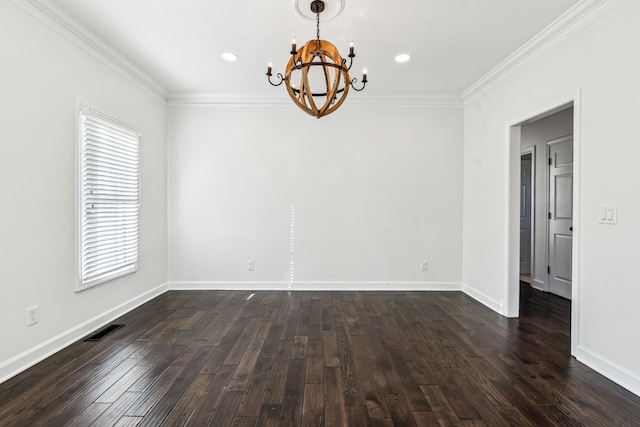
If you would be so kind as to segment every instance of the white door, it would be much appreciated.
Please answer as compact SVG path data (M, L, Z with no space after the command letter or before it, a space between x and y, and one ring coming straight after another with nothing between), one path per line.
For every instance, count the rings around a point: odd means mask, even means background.
M571 299L572 274L573 190L573 139L571 135L548 143L549 151L549 245L549 259L548 276L549 292L556 294L567 299Z
M532 156L529 152L521 157L521 175L520 214L520 275L531 275L531 254L532 232L532 178Z

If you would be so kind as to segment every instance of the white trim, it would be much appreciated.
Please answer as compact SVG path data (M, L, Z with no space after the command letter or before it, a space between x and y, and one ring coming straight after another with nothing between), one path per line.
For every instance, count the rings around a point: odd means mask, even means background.
M291 288L289 282L250 282L228 281L178 281L169 283L169 290L269 290L292 291L462 291L462 285L457 282L414 282L404 281L400 282L368 281L350 281L346 282L334 281L298 281L291 283Z
M548 215L550 212L551 203L550 202L550 178L551 168L549 164L550 153L549 146L545 145L545 165L544 186L545 194L544 198L546 218L544 224L545 227L543 237L544 235L544 258L546 265L544 280L545 285L543 291L546 292L550 292L550 242L549 238L550 230L550 221ZM572 182L575 186L575 180L572 176ZM575 213L575 205L572 208ZM573 166L575 166L574 162Z
M462 92L465 107L469 105L482 95L488 92L507 79L526 64L538 58L543 54L558 45L602 16L626 0L582 0L575 5L487 73Z
M5 381L52 355L114 320L156 297L164 293L168 290L168 285L165 283L115 307L42 343L21 353L14 357L0 364L0 383Z
M507 317L515 318L519 316L519 300L520 294L519 290L520 258L520 192L520 175L521 125L506 127L507 148L505 153L506 159L506 180L504 189L507 201L504 207L506 220L504 225L506 258L504 269L503 298L502 314Z
M422 282L400 281L396 282L372 281L360 281L338 282L330 281L326 282L314 281L296 281L292 290L353 291L461 291L462 287L461 283L455 282Z
M258 282L216 281L172 281L168 283L169 290L287 290L288 282Z
M581 192L582 174L581 170L582 164L582 140L581 132L582 110L582 95L581 90L578 90L573 99L573 154L574 158L573 169L573 220L572 224L574 231L572 235L572 287L571 332L571 355L576 354L580 343L579 337L580 325L580 280L581 276L580 263L581 256L580 252L581 230Z
M157 80L126 57L118 50L49 0L10 0L13 4L40 21L77 46L158 100L164 103L168 102L174 106L281 105L287 99L284 94L278 95L251 94L171 93ZM361 94L351 97L349 103L355 105L363 105L426 106L460 108L473 102L476 98L489 91L507 78L523 65L535 59L573 34L579 31L626 0L582 0L570 9L460 94Z
M535 182L536 178L536 146L532 145L521 150L520 154L521 162L523 155L531 154L531 174L530 203L531 215L530 222L531 220L530 229L530 272L529 274L532 278L535 274L535 231L536 233L535 224L536 217L535 212L536 184Z
M168 107L213 107L266 106L294 106L287 94L281 91L277 94L253 93L240 94L236 93L178 92L171 93L168 99ZM447 93L401 94L353 94L343 106L383 106L406 107L418 107L463 108L463 103L460 95Z
M256 106L268 106L293 105L289 97L282 93L278 94L254 94L246 93L242 94L234 93L192 92L174 92L169 95L167 103L169 107L216 107L245 106L249 105Z
M148 73L136 65L118 50L107 42L96 35L88 28L72 17L68 13L64 12L50 0L9 0L15 5L60 35L64 38L90 55L162 103L166 103L168 92L164 86Z
M545 282L541 281L537 279L533 279L531 285L533 288L544 292L545 290Z
M482 292L478 290L467 284L462 284L462 292L484 305L494 311L500 314L504 315L503 310L503 303L499 301L493 299Z
M582 346L577 346L575 355L578 360L609 379L640 397L640 376L628 370L614 362Z
M573 277L572 288L571 331L571 352L573 356L580 342L579 332L580 306L579 300L580 272L580 227L581 135L580 131L581 123L581 90L579 89L571 94L557 98L555 102L534 109L524 117L511 121L507 129L508 138L507 161L507 210L507 234L505 244L507 257L506 262L506 280L503 297L506 303L504 315L511 317L517 317L519 312L519 254L517 250L519 246L519 233L517 228L514 232L515 223L519 224L519 190L518 197L514 197L511 193L512 184L516 184L521 179L512 175L513 162L511 156L521 151L520 144L519 130L522 125L548 116L550 112L559 112L571 105L573 109L574 164L573 169L574 183L573 202L574 216L573 221L574 231L572 249L572 271ZM517 140L515 140L514 129L518 129Z

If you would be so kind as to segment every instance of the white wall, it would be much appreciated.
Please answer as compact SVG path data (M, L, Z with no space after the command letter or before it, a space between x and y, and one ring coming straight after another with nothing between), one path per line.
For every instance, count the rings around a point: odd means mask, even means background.
M510 159L514 150L519 157L519 147L509 147L509 127L565 102L579 91L578 103L580 119L577 123L579 152L578 214L581 220L574 233L578 237L579 271L573 273L578 277L578 298L572 307L578 314L576 356L640 395L640 330L634 327L640 299L640 270L636 267L640 253L640 201L637 188L640 177L637 161L640 156L640 130L637 126L640 94L640 25L640 1L627 0L592 24L515 73L500 85L465 107L463 246L463 284L487 304L502 304L506 298L509 256L508 249ZM616 226L598 224L599 206L603 204L617 205L619 220Z
M547 277L547 267L548 263L546 235L548 231L547 226L547 178L548 172L547 165L548 161L547 142L573 133L573 108L569 108L531 123L521 125L521 149L535 147L535 184L534 223L535 237L532 278L532 285L539 289L545 289Z
M283 288L289 280L290 232L290 209L295 206L294 289L460 288L461 268L462 108L396 107L348 107L348 100L341 110L319 120L305 115L293 106L265 108L170 108L168 115L170 280L173 287L216 287ZM420 271L420 260L428 260L429 271ZM246 271L248 259L255 260L255 271Z
M119 306L146 298L167 281L165 106L10 2L4 1L0 3L0 287L0 381L82 333L118 312ZM82 101L99 110L141 129L144 134L141 143L141 256L138 273L80 292L75 292L78 281L78 178L77 101ZM40 306L40 323L26 328L26 309L34 305Z

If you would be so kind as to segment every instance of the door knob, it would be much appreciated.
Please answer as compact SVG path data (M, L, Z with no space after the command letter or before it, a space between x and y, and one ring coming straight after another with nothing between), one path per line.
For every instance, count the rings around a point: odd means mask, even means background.
M573 227L571 225L570 230L571 231L573 231Z

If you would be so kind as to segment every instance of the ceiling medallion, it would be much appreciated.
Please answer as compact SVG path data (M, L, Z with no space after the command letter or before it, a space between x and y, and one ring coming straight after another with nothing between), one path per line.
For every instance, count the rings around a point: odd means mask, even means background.
M345 4L345 0L324 0L324 9L321 16L321 22L324 23L329 22L341 14L344 9ZM312 21L316 21L316 13L313 12L309 6L309 0L293 0L293 8L298 15L303 18Z
M357 91L363 90L367 82L366 70L364 70L360 88L356 86L358 82L356 78L351 79L349 73L355 56L353 42L350 43L349 54L349 66L346 65L347 60L342 58L337 48L331 43L325 40L320 40L320 15L325 9L325 3L320 0L313 0L310 5L310 11L316 15L317 38L306 42L302 48L297 49L296 40L292 40L291 56L286 67L284 77L280 72L275 76L280 79L275 83L271 81L272 73L272 63L268 65L267 75L269 83L275 86L279 86L284 82L290 97L299 108L311 115L320 118L337 110L345 100L350 87ZM312 84L321 89L312 90Z

